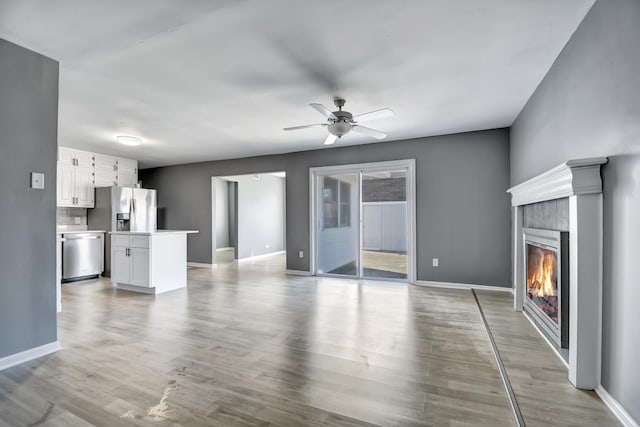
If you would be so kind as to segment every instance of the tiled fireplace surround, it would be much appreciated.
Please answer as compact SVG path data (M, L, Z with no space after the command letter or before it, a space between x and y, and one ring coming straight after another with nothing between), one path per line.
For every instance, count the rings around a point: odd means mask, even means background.
M514 309L522 312L525 295L525 265L523 227L546 228L569 232L569 355L568 360L569 380L576 387L582 389L596 389L600 383L602 302L602 185L600 173L600 167L608 161L606 157L571 160L507 190L512 196Z

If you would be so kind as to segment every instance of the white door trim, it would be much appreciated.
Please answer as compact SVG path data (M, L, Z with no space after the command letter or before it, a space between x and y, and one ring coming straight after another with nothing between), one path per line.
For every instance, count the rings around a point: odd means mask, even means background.
M317 167L309 168L310 226L309 230L310 244L310 270L312 275L317 275L316 231L317 227L317 194L316 177L325 175L336 174L383 171L391 169L407 169L407 208L409 215L407 236L408 252L407 281L412 284L416 283L417 269L416 232L416 164L415 159L403 159L405 160L387 161L355 164Z

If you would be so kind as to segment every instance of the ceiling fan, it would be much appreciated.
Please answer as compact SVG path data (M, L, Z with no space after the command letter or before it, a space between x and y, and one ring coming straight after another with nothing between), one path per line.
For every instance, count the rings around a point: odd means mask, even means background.
M282 129L286 131L318 127L327 127L329 134L323 143L326 145L334 144L339 139L351 131L378 139L384 139L387 134L358 124L363 121L378 119L393 116L393 112L390 108L385 108L354 116L349 112L341 110L346 101L341 98L335 98L334 103L339 110L332 112L322 104L316 103L308 104L327 118L327 123L314 124L290 127Z

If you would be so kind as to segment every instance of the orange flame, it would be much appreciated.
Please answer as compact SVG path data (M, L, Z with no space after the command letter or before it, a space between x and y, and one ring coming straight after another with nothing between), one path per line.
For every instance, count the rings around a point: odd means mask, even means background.
M554 252L546 250L543 250L543 255L536 258L534 262L529 262L528 268L527 289L538 297L556 295L556 286L554 278L556 267L556 257Z

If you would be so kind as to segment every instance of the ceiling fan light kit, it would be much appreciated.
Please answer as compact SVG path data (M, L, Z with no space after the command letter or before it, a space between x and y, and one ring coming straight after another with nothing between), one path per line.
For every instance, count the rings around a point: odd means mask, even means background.
M382 132L366 127L360 125L359 122L378 119L393 116L393 110L386 108L354 116L349 112L341 110L346 101L341 98L335 98L334 103L339 110L332 112L322 104L314 103L308 104L327 118L327 123L314 124L290 127L284 128L285 131L296 130L317 127L327 127L329 134L325 140L324 145L329 145L333 144L351 131L378 139L384 139L387 135Z

